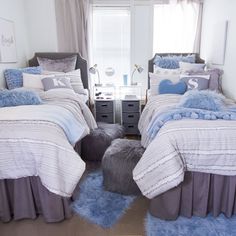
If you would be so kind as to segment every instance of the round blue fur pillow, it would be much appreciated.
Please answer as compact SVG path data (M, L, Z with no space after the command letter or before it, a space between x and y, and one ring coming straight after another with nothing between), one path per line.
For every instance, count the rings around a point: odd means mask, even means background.
M191 108L208 110L213 111L219 111L225 108L224 100L224 96L213 91L205 90L200 90L202 91L196 90L192 90L187 92L186 92L181 99L179 105L180 107Z

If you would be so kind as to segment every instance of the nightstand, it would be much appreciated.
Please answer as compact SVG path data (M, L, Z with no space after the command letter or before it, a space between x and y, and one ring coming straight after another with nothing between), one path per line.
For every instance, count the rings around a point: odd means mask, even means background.
M122 118L121 116L122 124L125 128L125 134L130 135L139 135L138 125L140 114L140 100L138 99L123 99L121 102L123 103L121 104L122 112L121 110Z
M114 107L114 100L95 100L95 117L97 122L114 123L115 123Z

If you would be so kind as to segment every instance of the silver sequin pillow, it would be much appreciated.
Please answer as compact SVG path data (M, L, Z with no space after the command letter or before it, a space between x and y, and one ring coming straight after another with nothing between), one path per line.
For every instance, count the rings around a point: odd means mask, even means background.
M61 59L53 59L38 57L37 58L39 64L42 69L42 70L49 71L66 72L67 72L75 70L77 58L76 54L75 56L68 57Z

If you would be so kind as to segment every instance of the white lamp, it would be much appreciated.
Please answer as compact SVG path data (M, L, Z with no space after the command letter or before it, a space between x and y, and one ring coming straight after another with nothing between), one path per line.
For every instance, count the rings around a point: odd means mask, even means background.
M96 74L97 72L98 80L98 84L95 84L95 86L102 86L102 84L100 82L100 76L99 72L97 68L98 65L97 64L93 64L95 65L89 68L89 72L92 74Z
M144 71L143 67L142 67L139 65L135 64L134 67L134 69L131 76L131 85L137 85L137 82L134 83L133 80L133 78L135 71L139 71L137 72L142 73L143 69Z

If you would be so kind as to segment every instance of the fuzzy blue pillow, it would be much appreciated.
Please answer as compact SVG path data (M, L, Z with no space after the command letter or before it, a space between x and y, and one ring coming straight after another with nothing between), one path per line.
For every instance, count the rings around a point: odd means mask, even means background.
M178 81L180 82L174 84L173 82L167 79L166 80L162 80L159 85L159 94L184 94L186 91L187 90L187 86L185 82L182 81Z
M41 74L41 67L37 66L39 67L30 67L19 69L6 69L4 72L4 76L6 81L7 87L9 90L22 87L23 85L23 73L36 74Z
M7 89L4 90L0 90L0 107L7 107L25 105L38 105L42 103L42 101L38 94L36 92L29 90L24 89L20 88L22 89L7 90Z
M170 56L161 56L157 55L154 60L154 64L162 68L169 69L175 69L179 68L179 64L180 60L182 62L195 63L195 56L194 54L190 54L190 55L185 56L179 55L181 56L174 56L176 55Z
M225 106L224 101L224 96L213 91L205 90L197 91L199 90L191 90L185 93L180 101L179 105L180 107L191 108L208 110L213 111L218 111L222 110Z

